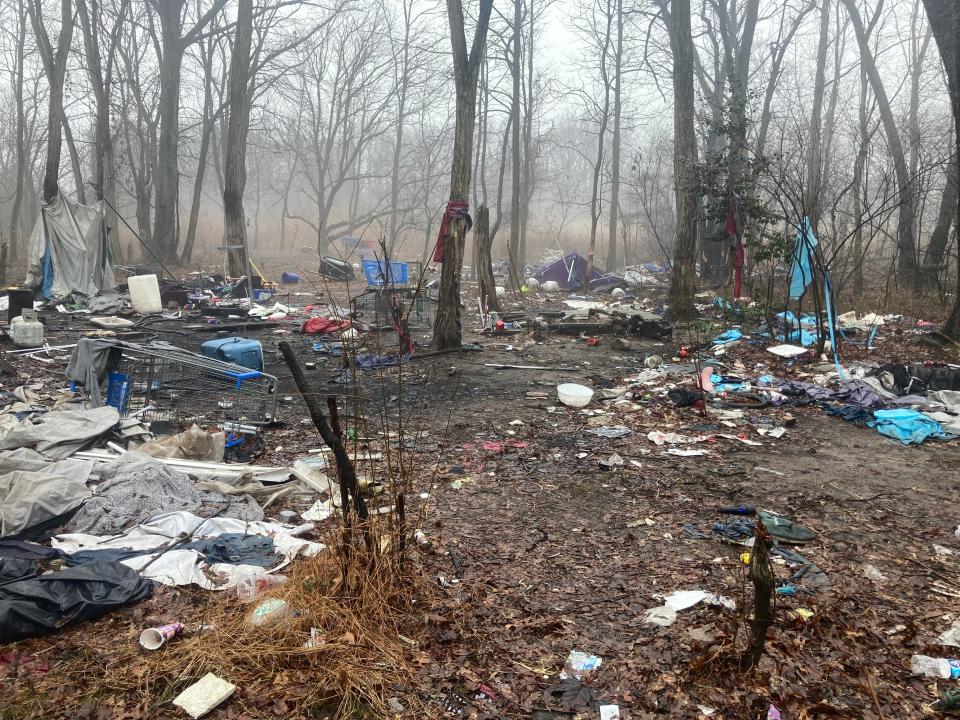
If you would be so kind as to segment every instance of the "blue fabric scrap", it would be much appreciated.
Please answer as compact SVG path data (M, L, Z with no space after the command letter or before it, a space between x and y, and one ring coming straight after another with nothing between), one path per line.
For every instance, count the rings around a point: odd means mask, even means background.
M742 338L742 332L737 329L730 329L714 338L711 342L715 345L725 345L736 341Z
M904 444L920 444L930 437L941 439L945 439L949 437L942 429L940 424L919 412L907 408L874 411L874 420L866 424L882 434L899 440Z

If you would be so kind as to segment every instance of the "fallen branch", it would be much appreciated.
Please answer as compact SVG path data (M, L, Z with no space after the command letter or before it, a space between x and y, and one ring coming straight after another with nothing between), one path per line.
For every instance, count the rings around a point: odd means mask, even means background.
M579 368L552 366L519 365L503 364L497 364L485 363L484 366L496 369L511 369L530 370L553 371L577 372Z
M368 519L368 511L365 502L360 493L355 468L346 450L338 427L332 428L323 412L319 403L309 385L289 342L279 342L278 347L291 371L295 383L308 409L311 418L325 444L333 451L340 483L342 509L345 520L349 512L349 498L353 499L357 514L362 521ZM331 398L327 401L332 403L335 408L335 400ZM335 414L333 423L338 423Z

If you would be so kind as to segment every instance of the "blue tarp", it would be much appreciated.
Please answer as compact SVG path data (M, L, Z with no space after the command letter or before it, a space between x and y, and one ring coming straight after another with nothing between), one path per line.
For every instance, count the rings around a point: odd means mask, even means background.
M731 329L715 337L712 341L713 345L725 345L739 340L742 336L742 332L737 329Z
M877 410L873 413L875 419L866 423L870 427L874 428L880 433L899 440L904 444L919 444L923 442L929 437L944 439L948 437L943 431L940 424L919 412L908 408Z
M800 226L798 226L790 275L790 298L794 300L799 299L804 293L808 285L812 282L813 276L811 257L813 250L817 244L817 240L810 226L809 220L805 215Z

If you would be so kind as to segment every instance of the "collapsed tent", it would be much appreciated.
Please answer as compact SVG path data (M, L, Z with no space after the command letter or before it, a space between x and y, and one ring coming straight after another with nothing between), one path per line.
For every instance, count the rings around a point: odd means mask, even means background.
M548 281L554 281L558 283L561 289L568 290L580 289L587 274L588 261L576 252L572 252L560 259L543 267L532 276L541 283ZM590 289L596 291L608 288L620 282L619 278L604 274L594 267L591 274Z
M27 262L27 273L25 283L28 287L39 289L39 295L47 299L60 299L75 293L88 297L96 296L100 291L115 291L116 283L109 257L107 232L102 203L92 206L76 204L59 193L54 199L42 206L40 216L31 234Z

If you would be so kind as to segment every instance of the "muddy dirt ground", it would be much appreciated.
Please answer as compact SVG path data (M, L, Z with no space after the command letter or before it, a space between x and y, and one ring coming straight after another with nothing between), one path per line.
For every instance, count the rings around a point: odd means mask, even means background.
M751 409L731 427L692 408L677 408L659 394L665 384L691 383L692 373L631 384L650 354L673 358L678 344L631 338L631 350L613 350L607 336L595 348L572 336L490 338L480 333L476 311L466 310L466 340L480 343L484 350L415 360L398 369L365 373L358 384L372 434L384 427L420 434L407 453L417 491L408 514L422 513L430 547L420 551L425 582L441 584L420 620L410 683L390 690L401 702L414 697L428 710L407 717L597 718L597 704L617 704L622 718L767 718L772 704L784 718L921 718L950 682L910 677L910 657L917 653L949 658L953 650L938 645L937 636L960 617L960 541L953 533L960 520L960 442L933 442L907 447L867 428L851 425L812 405ZM763 657L756 669L740 673L737 663L750 631L752 592L740 546L716 542L711 533L720 505L747 504L781 513L817 534L813 541L796 550L826 574L795 581L796 595L778 595ZM147 602L53 636L2 648L2 696L17 698L33 673L56 677L62 658L85 647L92 668L115 661L103 639L134 646L144 623L167 617L174 607L188 623L203 615L204 591L164 589ZM322 444L274 347L286 339L318 368L307 372L319 394L352 394L341 380L340 362L312 353L312 339L271 330L260 334L269 367L281 380L283 426L269 431L259 464L285 464ZM30 704L5 703L4 717L181 717L169 704L113 697L110 706L74 687ZM668 628L644 622L645 613L673 591L701 589L733 599L737 610L702 603L681 611ZM561 381L631 389L633 401L593 401L588 413L557 406L555 387ZM315 717L292 704L262 706L242 690L210 718ZM786 365L760 349L732 348L726 362L742 361L746 373L796 377L812 368ZM690 446L708 453L687 458L668 454L645 437L651 431L731 434ZM927 358L931 351L916 344L912 331L880 333L874 360ZM558 687L558 675L571 649L602 657L602 665L577 684ZM20 378L55 376L55 368L15 361ZM757 434L756 425L778 425L789 414L796 420L779 439ZM589 433L603 425L625 425L633 434L616 440ZM165 334L157 334L185 347L196 346L209 336ZM76 336L76 321L66 321L60 331L48 325L50 341ZM494 369L497 363L570 368L565 370ZM29 672L12 664L17 652L39 659ZM625 462L612 472L599 465L614 452ZM777 579L788 579L795 569L774 562ZM450 550L462 560L462 578L456 578ZM429 332L414 330L414 338L422 342Z

